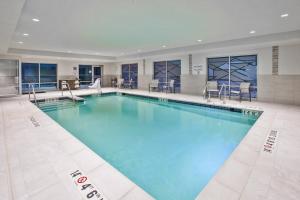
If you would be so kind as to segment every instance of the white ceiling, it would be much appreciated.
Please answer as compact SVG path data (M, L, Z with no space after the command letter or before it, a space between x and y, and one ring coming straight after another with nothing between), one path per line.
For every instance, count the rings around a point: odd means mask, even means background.
M131 54L144 53L158 50L162 50L162 45L167 45L166 49L199 44L196 40L201 39L203 44L258 36L296 30L300 30L300 0L26 0L14 33L11 38L9 47L13 49L22 49L34 51L44 51L65 52L72 51L72 53L96 55L117 57ZM19 6L6 8L1 5L0 12L13 13L19 11ZM1 4L7 2L19 3L23 0L1 0ZM9 21L11 19L0 16L1 27L5 23L2 19ZM40 23L34 23L31 18L40 18ZM281 18L280 14L289 13L288 18ZM29 33L30 37L24 37L22 33ZM248 34L252 30L256 30L255 34ZM17 44L21 40L25 44ZM0 35L4 35L1 28Z

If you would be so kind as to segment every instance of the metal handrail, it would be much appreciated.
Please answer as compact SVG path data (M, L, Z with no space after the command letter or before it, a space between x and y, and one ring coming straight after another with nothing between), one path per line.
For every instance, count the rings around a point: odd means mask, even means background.
M223 83L219 92L219 99L221 99L221 95L224 87L223 103L225 104L226 102L226 96L227 96L226 92L226 88L227 86Z
M62 84L66 85L66 86L71 95L72 100L75 102L75 100L73 96L72 92L69 86L68 82L63 83ZM64 90L62 85L62 97L63 95L63 90Z
M30 86L32 88L32 92L34 97L35 104L38 105L37 98L36 100L36 95L34 87L34 85L29 83L29 93L28 91L29 95L29 100L31 100L31 98L30 93L31 95Z
M101 85L101 81L99 81L97 85L98 96L99 95L103 94L102 93Z

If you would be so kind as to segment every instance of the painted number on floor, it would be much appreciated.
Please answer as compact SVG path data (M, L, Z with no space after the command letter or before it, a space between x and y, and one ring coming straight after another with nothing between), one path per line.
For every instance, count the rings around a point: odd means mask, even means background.
M70 175L76 187L81 194L85 199L94 200L107 200L107 199L103 194L103 193L98 190L95 185L94 186L88 178L88 177L83 174L80 170L77 170L73 172Z

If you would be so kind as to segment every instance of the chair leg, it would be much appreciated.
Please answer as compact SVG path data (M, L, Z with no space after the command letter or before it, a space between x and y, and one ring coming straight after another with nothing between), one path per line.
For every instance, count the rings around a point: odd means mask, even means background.
M251 103L251 92L249 92L250 101Z
M241 94L240 92L240 99L239 97L240 103L242 98Z

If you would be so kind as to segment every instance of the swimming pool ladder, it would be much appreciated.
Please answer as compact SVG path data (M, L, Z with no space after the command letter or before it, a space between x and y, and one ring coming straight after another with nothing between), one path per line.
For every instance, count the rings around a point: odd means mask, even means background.
M35 104L38 105L38 102L36 98L36 92L35 94L34 84L29 83L29 91L28 92L29 96L29 100L31 100L31 88L32 90L32 91L34 99Z
M223 100L223 104L227 103L226 102L227 91L226 93L227 90L226 89L227 86L223 83L219 92L219 98L221 101L222 93L222 92L224 88Z
M71 90L68 83L69 82L63 81L61 83L62 97L63 95L63 93L64 89L68 89L69 93L70 92L72 100L73 100L74 103L75 101L75 100Z

